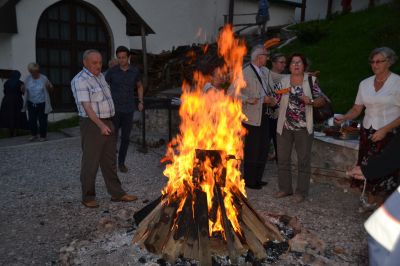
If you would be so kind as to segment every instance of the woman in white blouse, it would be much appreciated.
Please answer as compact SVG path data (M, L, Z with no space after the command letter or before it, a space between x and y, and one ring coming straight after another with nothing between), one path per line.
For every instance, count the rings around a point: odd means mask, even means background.
M386 47L381 47L373 50L369 57L369 62L374 75L361 81L355 102L352 108L344 115L335 116L335 121L338 125L345 121L357 118L365 108L365 113L360 133L360 141L357 165L366 165L369 157L380 153L383 148L391 139L395 130L400 124L400 76L390 71L390 67L394 64L397 59L395 52L391 49Z

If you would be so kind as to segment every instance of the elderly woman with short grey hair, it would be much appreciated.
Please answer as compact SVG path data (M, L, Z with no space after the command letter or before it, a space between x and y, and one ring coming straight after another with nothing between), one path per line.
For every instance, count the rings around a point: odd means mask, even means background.
M30 63L27 68L30 74L25 80L25 84L26 96L24 104L24 110L27 109L28 111L30 130L31 128L31 136L29 140L32 141L38 139L38 132L39 134L39 141L47 141L47 133L48 115L52 110L50 101L49 90L52 90L53 86L50 82L46 76L40 73L40 68L39 64L35 63ZM37 124L39 121L39 133Z
M360 133L359 150L357 165L362 166L367 164L370 157L379 154L384 147L393 137L396 129L400 124L400 76L390 71L390 67L396 62L397 57L394 51L387 47L382 47L374 49L370 54L369 63L374 75L365 79L360 83L355 103L351 109L344 115L335 116L335 122L340 124L346 120L351 120L357 118L365 108L365 112ZM354 181L352 185L361 185ZM374 186L370 186L371 191Z

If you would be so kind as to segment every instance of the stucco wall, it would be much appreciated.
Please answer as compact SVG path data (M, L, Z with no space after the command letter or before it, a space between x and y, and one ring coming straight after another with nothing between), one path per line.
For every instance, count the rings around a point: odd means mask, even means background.
M130 4L155 32L155 34L148 35L146 42L148 51L152 53L158 53L164 50L169 50L173 47L195 43L203 43L211 40L215 40L218 28L223 24L223 18L222 14L227 13L228 9L228 1L224 0L204 0L200 1L196 0L167 0L154 0L150 1L146 0L129 0ZM140 37L131 37L131 48L140 49L142 46Z
M131 5L156 33L147 36L146 45L149 53L158 53L164 50L170 50L174 47L182 45L189 45L193 43L214 42L217 36L219 27L223 26L224 20L223 15L228 13L229 1L225 0L171 0L167 1L163 0L154 0L150 1L144 0L128 0ZM271 19L268 25L273 26L291 23L294 21L294 8L271 5L270 13ZM257 1L235 1L234 8L234 13L256 13L258 9L258 5ZM255 22L255 15L243 17L234 17L234 24L241 23L251 23ZM142 45L140 37L131 37L131 48L137 49L141 49Z
M26 67L28 63L36 61L36 48L35 44L37 24L41 15L45 10L46 8L60 1L54 0L41 1L21 0L16 6L18 29L18 33L6 36L0 36L0 48L2 52L0 54L0 68L9 69L17 69L21 71L23 78L28 74ZM113 48L119 45L124 45L129 47L129 38L126 34L125 18L112 2L109 0L86 0L87 3L91 4L101 12L104 18L106 25L111 29L110 33Z

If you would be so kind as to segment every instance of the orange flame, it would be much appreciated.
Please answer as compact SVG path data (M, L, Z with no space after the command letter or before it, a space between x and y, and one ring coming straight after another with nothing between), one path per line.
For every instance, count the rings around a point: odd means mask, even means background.
M162 192L167 202L174 200L180 200L180 210L188 193L193 193L196 186L207 194L208 211L211 211L215 188L215 184L220 181L217 177L221 175L222 169L226 169L226 179L221 189L227 216L236 232L241 232L237 218L237 211L234 206L231 188L236 187L245 195L244 182L241 178L240 167L240 160L224 160L223 165L214 168L207 159L202 170L205 173L199 185L193 181L193 172L196 161L195 150L219 150L224 158L233 155L237 159L243 158L243 138L245 131L241 123L245 118L240 101L229 96L222 90L210 90L204 94L202 90L209 78L196 71L194 75L194 87L190 87L187 83L182 84L183 92L181 99L182 103L179 112L181 119L180 134L169 143L166 158L171 159L171 163L167 165L164 174L169 180ZM234 38L231 26L225 26L218 39L218 53L225 60L225 65L217 70L218 75L226 75L230 77L230 82L234 84L236 94L245 85L242 72L242 62L246 52L245 43ZM209 233L218 232L224 233L222 223L221 209L218 209L215 221L209 220Z

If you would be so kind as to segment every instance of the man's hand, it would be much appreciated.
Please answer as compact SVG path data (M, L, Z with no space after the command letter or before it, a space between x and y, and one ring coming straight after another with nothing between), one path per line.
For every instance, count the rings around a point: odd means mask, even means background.
M269 106L275 106L277 103L276 99L274 97L268 96L264 96L264 100L263 102L267 104Z
M260 98L248 98L246 101L247 104L253 105L258 103L259 99Z
M106 124L102 123L102 125L100 127L101 134L105 136L110 136L112 132L111 130Z
M144 107L144 106L143 102L139 102L138 106L138 110L141 111L143 111Z

